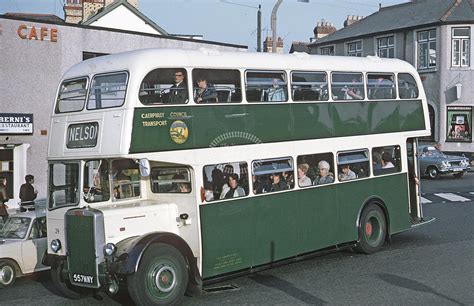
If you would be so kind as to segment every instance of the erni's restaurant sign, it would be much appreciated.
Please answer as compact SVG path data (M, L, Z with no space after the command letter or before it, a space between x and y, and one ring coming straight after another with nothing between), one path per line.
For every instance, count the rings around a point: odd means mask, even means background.
M33 114L4 113L0 113L0 134L33 134Z

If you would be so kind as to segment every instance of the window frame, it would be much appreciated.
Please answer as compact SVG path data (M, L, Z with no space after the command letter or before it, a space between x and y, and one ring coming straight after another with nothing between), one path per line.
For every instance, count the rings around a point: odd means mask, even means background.
M395 58L395 44L396 46L395 39L395 35L391 34L393 35L391 35L376 37L376 53L378 57L383 58ZM383 46L381 46L381 40L384 40L382 39L387 39L387 44ZM383 50L387 51L387 56L381 56L381 51L385 51ZM390 56L390 50L394 51L393 52L393 56ZM390 44L390 38L394 39L393 40L392 44Z
M204 200L201 202L204 204L209 204L224 201L240 199L249 197L251 193L251 177L249 177L249 164L245 159L240 161L235 161L212 164L204 164L202 167L202 174L204 189ZM223 191L224 186L228 184L227 180L223 182L221 193L218 198L214 198L214 194L212 200L207 200L206 193L209 189L206 189L205 185L206 167L212 167L217 168L217 166L222 165L224 170L226 165L231 165L234 170L234 174L237 174L233 165L238 164L240 169L240 164L245 164L246 170L246 176L248 193L246 190L245 186L240 185L240 181L239 185L246 193L244 196L234 197L226 199L225 197L221 199L220 197ZM239 173L239 181L243 178ZM210 191L214 191L212 188ZM223 175L225 173L222 171ZM209 181L209 176L208 179Z
M451 30L451 67L461 68L465 68L470 67L470 55L471 49L470 47L471 29L468 25L468 27L452 27ZM463 65L462 60L463 48L465 41L467 46L467 53L466 51L467 58L467 64ZM454 31L460 29L464 29L468 30L468 35L466 36L458 35L460 36L455 36ZM459 55L458 59L459 63L455 65L455 42L459 42L459 51L456 53Z
M189 105L191 100L189 93L190 93L189 88L190 84L192 87L192 84L189 76L190 74L187 68L182 66L180 67L156 67L148 71L142 79L139 86L138 101L144 106L152 106L156 107L163 106ZM171 76L168 83L161 83L159 84L171 85L167 88L161 89L156 88L156 89L147 88L146 90L142 89L142 85L147 77L153 72L157 71L160 70L174 70L173 76L176 71L183 71L185 74L183 82L186 88L187 98L185 102L181 103L175 103L163 102L163 97L161 96L164 91L169 90L174 84L173 80L171 80ZM160 90L161 102L149 103L144 103L141 98L146 95L140 95L142 91L147 91L145 90L154 91Z
M417 70L422 70L437 69L438 60L438 32L436 28L431 28L427 29L416 31L416 50ZM430 63L430 46L434 41L435 47L435 63L433 64ZM424 45L427 47L426 54L421 54L421 46ZM429 36L432 31L435 33L434 38ZM421 36L424 33L426 33L426 39L422 39ZM426 63L422 63L422 56L424 56Z
M254 193L254 184L252 178L249 183L249 187L251 187L251 191L253 195L272 194L287 191L294 190L296 185L295 180L295 165L294 160L292 156L282 156L284 157L267 158L252 160L251 165L251 170L250 174L251 176L255 175L258 179L259 176L265 176L269 175L269 179L272 173L281 173L282 178L284 172L292 171L293 181L293 185L287 189L274 191L267 191L263 190L263 192L259 193ZM262 164L265 162L279 161L282 160L289 160L291 164L291 168L282 168L274 169L274 171L266 170L264 172L257 175L255 171L255 165ZM271 186L273 184L270 184L270 188ZM250 189L249 192L250 194Z
M365 85L367 93L367 99L370 100L393 100L397 99L398 95L398 84L395 73L391 72L367 72L365 75ZM369 76L373 76L374 75L378 75L391 76L392 78L392 86L393 90L392 97L386 98L371 98L369 92L372 88L373 87L369 87Z
M179 194L190 194L194 191L193 187L192 174L190 168L183 165L179 166L157 166L151 167L150 172L150 190L152 194L174 194L172 195ZM183 192L179 191L173 192L165 192L153 191L155 190L153 186L155 180L152 179L152 175L154 170L156 170L157 169L185 169L189 178L189 182L184 183L188 183L190 188L188 192Z
M192 87L191 86L192 92L192 99L188 99L188 104L192 100L194 104L198 105L201 104L229 104L234 103L239 104L244 101L242 81L241 70L237 68L212 68L192 67L190 74L190 80ZM239 84L239 88L235 87L235 92L240 91L240 101L221 101L217 100L216 102L199 102L195 101L195 92L198 88L195 82L198 75L199 76L201 72L206 70L211 71L226 71L237 72L239 76L237 80ZM216 93L222 88L221 84L217 84L217 87L215 82L208 82L214 86Z
M362 40L354 40L356 41L351 41L346 43L346 56L350 56L361 57L363 56L363 44ZM351 51L351 45L355 45L355 47L354 51ZM357 44L359 44L360 42L360 49L357 49Z
M400 72L396 74L396 78L397 94L399 99L418 99L420 96L420 90L416 81L416 79L411 73L407 72ZM401 86L400 85L400 75L406 75L410 76L413 80L415 85L415 88L417 93L416 97L410 97L406 98L401 96L400 93Z
M288 74L286 70L267 70L251 69L247 69L244 73L245 95L245 99L247 103L265 103L263 104L272 103L286 103L290 101L289 98L290 97L289 90L289 78ZM268 100L262 101L250 101L248 98L248 73L276 73L274 74L280 73L284 76L285 80L285 84L284 82L285 88L284 92L285 94L285 100L283 101L272 101ZM265 91L269 89L267 88L268 89L263 89L261 93L263 95ZM260 83L262 84L256 84L259 85L268 85L264 83Z
M336 102L347 101L364 101L367 97L366 80L365 73L361 71L353 72L355 71L331 71L330 76L330 91L329 93L332 101L338 101ZM362 76L361 81L363 91L362 94L363 94L362 99L335 99L334 97L334 93L333 89L334 83L333 79L335 74L348 74L346 75L353 74L359 74Z
M292 101L300 103L301 102L312 102L319 101L324 102L329 101L330 96L330 92L329 75L327 71L309 71L295 70L291 70L290 73L289 85L288 88L290 89L291 93L291 97ZM325 99L311 100L296 100L294 96L293 89L293 84L298 83L303 83L301 84L296 84L299 85L304 85L302 84L306 82L293 82L293 74L296 74L294 73L311 74L324 74L326 81L325 85L327 86L327 98ZM311 86L318 83L313 83L309 82L306 84L311 84Z
M84 110L87 104L89 93L90 88L91 80L89 76L82 76L80 77L73 78L69 79L66 79L61 82L59 86L55 104L55 114L62 114L69 113L80 112ZM61 92L60 91L62 85L67 82L71 82L76 80L80 80L82 79L86 79L85 92L85 98L81 109L69 111L60 112L58 109L59 107L59 101L60 101L59 97Z
M91 80L87 98L86 107L88 111L100 110L113 108L117 108L122 107L125 103L127 99L127 96L129 84L130 74L128 70L120 70L122 71L118 71L102 73L94 75ZM123 100L121 104L120 105L116 105L105 107L101 107L89 108L90 97L91 95L92 89L92 85L94 81L97 77L108 76L117 75L121 75L119 74L124 74L126 75L125 84L125 89L123 95Z
M335 171L337 168L337 179L339 183L353 181L363 179L371 178L370 151L368 148L360 148L362 149L357 149L340 151L336 152L336 164ZM359 174L352 170L351 168L351 170L356 176L356 178L348 180L341 180L340 177L341 172L340 170L340 166L356 164L360 164L365 163L367 164L367 169L363 172L367 175L363 177L359 177ZM365 153L366 158L364 159L353 161L347 161L341 162L340 159L340 155L350 154L352 153L356 153L358 152L365 152L366 154Z
M335 45L327 45L329 46L324 46L319 48L319 53L320 55L335 56ZM324 53L323 50L330 50L333 52Z
M371 150L370 155L371 165L372 170L371 172L373 176L379 176L389 174L399 173L401 172L403 168L402 161L401 146L398 144L394 145L388 145L376 147L372 147ZM390 148L388 147L392 148L393 152L398 152L398 156L397 157L396 155L394 160L392 156L392 163L395 167L387 168L383 168L381 167L377 169L375 169L374 153L376 152L381 153L377 151L377 149L381 149ZM383 154L383 152L380 157L381 158Z

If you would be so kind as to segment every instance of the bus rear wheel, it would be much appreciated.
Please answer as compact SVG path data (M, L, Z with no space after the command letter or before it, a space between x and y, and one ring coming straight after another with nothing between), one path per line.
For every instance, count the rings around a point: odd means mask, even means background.
M130 275L127 280L129 293L133 300L138 305L161 305L178 304L184 296L188 281L188 274L186 262L181 253L175 247L165 244L153 244L146 250L136 273Z
M386 219L383 211L377 204L372 203L367 205L363 211L360 220L358 232L359 236L359 240L356 246L356 251L366 254L370 254L375 252L379 250L383 245L385 241L387 227L386 224Z

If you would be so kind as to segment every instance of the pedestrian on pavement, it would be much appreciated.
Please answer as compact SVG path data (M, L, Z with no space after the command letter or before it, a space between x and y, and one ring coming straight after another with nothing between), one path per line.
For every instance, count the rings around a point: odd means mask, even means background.
M7 180L6 178L0 178L0 216L2 219L4 224L8 218L8 210L7 212L8 207L5 203L9 200L7 196L6 188Z
M34 200L35 200L37 196L37 192L34 188L32 184L34 183L34 176L30 174L29 174L25 176L25 183L21 185L20 190L19 196L21 201L20 206L20 210L22 211L22 212L27 210L21 206L26 205L34 205Z

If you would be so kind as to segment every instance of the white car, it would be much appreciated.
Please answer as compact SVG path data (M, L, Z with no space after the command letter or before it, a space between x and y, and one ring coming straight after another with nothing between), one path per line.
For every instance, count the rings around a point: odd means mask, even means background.
M13 284L16 278L35 272L50 269L50 267L42 265L42 258L47 248L46 214L44 209L40 209L11 215L2 228L0 225L0 288L4 288Z

